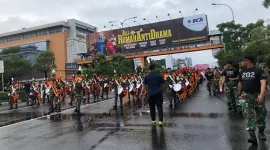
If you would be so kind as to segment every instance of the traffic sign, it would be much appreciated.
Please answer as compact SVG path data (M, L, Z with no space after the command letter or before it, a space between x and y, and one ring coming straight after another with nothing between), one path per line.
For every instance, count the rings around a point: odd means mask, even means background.
M4 73L4 64L3 60L0 60L0 73Z

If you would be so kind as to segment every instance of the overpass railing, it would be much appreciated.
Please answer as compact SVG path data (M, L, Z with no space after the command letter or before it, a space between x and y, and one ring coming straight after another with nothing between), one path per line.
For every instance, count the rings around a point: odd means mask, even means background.
M210 41L208 42L203 42L199 43L189 44L173 47L168 47L164 48L164 47L156 49L151 50L147 50L138 52L134 52L118 53L126 56L141 54L146 54L156 52L165 52L174 50L185 49L194 48L210 46L218 45L223 44L219 41ZM92 60L93 58L93 56L89 56L85 57L81 56L81 58L74 59L74 62L85 61ZM108 54L110 55L106 55L106 58L110 58L114 55L112 54Z

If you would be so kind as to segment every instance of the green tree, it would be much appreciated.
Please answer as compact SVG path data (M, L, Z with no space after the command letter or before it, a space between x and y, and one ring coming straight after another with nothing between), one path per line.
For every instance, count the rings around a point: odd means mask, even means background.
M157 68L155 70L159 72L166 71L161 67L165 66L165 59L158 60L154 60L150 59L150 64L155 64L155 68Z
M223 41L225 46L225 50L228 51L232 51L234 52L239 51L244 44L244 39L246 38L243 38L245 34L244 35L245 29L241 24L236 24L233 22L226 22L224 23L218 24L217 27L223 34Z
M44 72L45 78L49 77L48 76L48 72L53 68L56 68L55 61L55 56L53 52L49 50L45 51L43 51L39 53L36 59L35 68L39 69L40 71Z
M259 26L250 31L250 40L251 40L243 50L244 53L247 54L253 55L256 59L258 63L260 63L264 62L268 64L270 64L269 60L270 52L270 38L269 40L270 34L270 26Z
M3 58L5 71L4 73L5 79L5 81L7 81L11 82L11 78L14 78L19 77L24 73L30 70L31 68L31 62L30 62L23 57L24 56L18 55L13 55L15 56L6 57L8 58Z
M216 56L214 57L218 59L219 66L223 66L227 61L230 61L236 64L238 64L241 59L241 57L245 54L250 54L256 57L259 61L264 61L265 59L266 54L268 54L268 48L270 32L268 31L270 31L268 26L264 27L264 22L263 20L259 20L255 23L251 23L243 27L240 24L236 25L232 22L223 23L216 26L220 29L219 30L223 33L223 41L226 47L219 52L218 52Z
M113 56L111 62L113 69L116 70L117 73L120 74L128 74L132 72L135 72L134 65L134 63L132 59L126 59L124 55L116 54L114 55Z
M142 72L142 67L141 66L137 66L136 69L136 71L137 73Z
M265 0L263 1L263 5L265 8L269 8L270 4L270 0Z
M96 54L93 59L92 62L92 66L93 67L89 68L90 72L94 72L94 73L107 75L112 76L113 74L113 70L112 66L104 54Z
M16 47L12 47L4 48L0 54L3 55L15 53L18 53L19 52L21 48L18 46L14 46Z

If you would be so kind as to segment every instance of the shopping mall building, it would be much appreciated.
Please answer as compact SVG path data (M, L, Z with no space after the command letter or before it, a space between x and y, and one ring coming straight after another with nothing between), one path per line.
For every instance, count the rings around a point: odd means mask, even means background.
M97 28L93 26L83 22L73 19L68 19L70 20L57 22L39 26L28 28L24 28L20 30L11 32L4 33L0 34L0 53L4 48L16 46L20 46L21 48L20 52L17 54L21 54L34 65L36 58L38 53L42 51L49 50L53 51L55 55L55 62L57 67L56 72L57 76L62 75L63 78L67 78L66 73L66 63L72 63L74 59L77 59L79 53L87 53L87 48L86 39L88 34L95 32ZM20 80L28 80L33 78L38 79L43 79L44 75L43 73L34 69L21 77ZM9 56L3 55L0 57L7 57Z

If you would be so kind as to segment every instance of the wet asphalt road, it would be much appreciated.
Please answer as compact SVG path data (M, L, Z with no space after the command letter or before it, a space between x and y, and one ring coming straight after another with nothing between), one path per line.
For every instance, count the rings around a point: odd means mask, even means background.
M245 129L246 122L244 118L227 110L225 98L221 95L217 97L209 96L204 87L201 87L193 96L178 104L173 108L169 108L169 104L167 100L164 101L164 128L153 126L151 124L148 108L144 106L134 111L133 105L126 105L121 109L113 110L112 107L114 102L112 98L101 102L89 104L82 106L82 115L73 114L74 108L64 110L60 113L56 113L52 115L46 115L47 110L46 106L34 107L4 112L0 112L0 118L3 127L0 128L0 140L1 150L11 150L15 149L28 150L44 149L63 150L73 150L78 149L87 150L91 149L100 150L157 150L161 149L166 150L246 150L257 150L255 149L265 150L269 149L269 142L260 142L258 146L253 146L247 142L248 135ZM32 116L24 114L40 114L38 118L21 122L25 116ZM266 137L270 140L270 129L266 128ZM19 123L11 124L6 122L18 119ZM267 119L267 126L268 128L270 123ZM270 105L267 101L267 109ZM5 123L10 125L3 126Z

